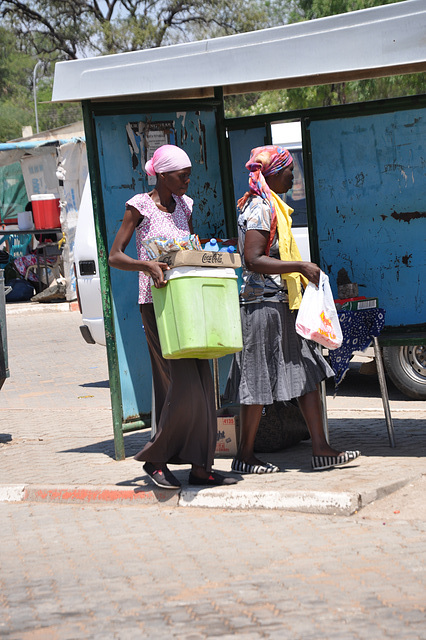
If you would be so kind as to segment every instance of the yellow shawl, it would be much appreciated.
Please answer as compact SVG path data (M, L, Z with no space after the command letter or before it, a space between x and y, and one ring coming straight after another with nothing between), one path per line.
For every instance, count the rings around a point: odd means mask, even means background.
M285 203L271 189L271 196L274 202L277 219L277 228L278 234L280 259L283 261L301 261L302 259L291 230L292 221L291 216L294 210ZM302 284L306 288L308 281L303 275L297 272L286 273L281 275L282 279L286 281L288 290L289 302L289 307L291 311L299 308L302 298Z

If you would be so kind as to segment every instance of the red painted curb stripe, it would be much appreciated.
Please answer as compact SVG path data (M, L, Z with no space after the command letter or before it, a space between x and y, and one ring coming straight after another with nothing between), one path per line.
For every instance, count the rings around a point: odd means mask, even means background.
M60 487L58 488L27 486L24 492L24 501L65 502L82 502L86 503L101 502L105 503L124 502L133 502L155 504L159 502L171 501L174 497L177 505L178 497L178 491L144 490L144 488L126 489L99 489L87 487Z

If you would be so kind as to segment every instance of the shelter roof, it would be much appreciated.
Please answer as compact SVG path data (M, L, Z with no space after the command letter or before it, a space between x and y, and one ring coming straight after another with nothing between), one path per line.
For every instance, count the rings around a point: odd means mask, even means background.
M177 99L211 97L215 87L222 87L226 96L250 91L297 87L423 71L426 70L426 3L422 0L406 1L263 30L206 40L126 53L56 63L52 101L56 102L90 100L97 101Z

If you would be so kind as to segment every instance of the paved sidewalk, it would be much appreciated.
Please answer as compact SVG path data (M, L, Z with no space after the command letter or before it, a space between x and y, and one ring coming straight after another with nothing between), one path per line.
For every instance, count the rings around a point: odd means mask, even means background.
M425 574L424 567L426 522L417 518L407 520L393 509L388 509L385 517L363 517L367 510L350 517L293 513L280 511L227 511L220 509L175 509L164 505L139 508L118 504L106 506L34 503L4 504L0 504L2 528L1 569L0 637L4 640L301 640L425 640Z
M147 430L125 435L126 461L115 461L107 366L105 349L97 345L87 345L79 335L80 314L65 303L52 305L7 305L7 322L10 377L0 392L0 414L2 421L0 432L0 501L15 500L78 502L115 501L200 507L285 509L317 513L350 514L422 476L425 472L426 438L426 402L411 401L390 386L391 410L395 428L396 448L390 448L376 378L348 374L347 389L357 389L357 397L349 397L344 386L334 400L331 389L328 399L330 440L336 447L362 450L363 456L352 465L319 473L310 471L311 443L304 442L288 450L261 456L279 465L285 472L268 476L243 476L237 485L220 489L187 488L188 467L171 467L183 484L182 492L156 490L133 456L150 437ZM214 467L229 473L231 460L217 458Z

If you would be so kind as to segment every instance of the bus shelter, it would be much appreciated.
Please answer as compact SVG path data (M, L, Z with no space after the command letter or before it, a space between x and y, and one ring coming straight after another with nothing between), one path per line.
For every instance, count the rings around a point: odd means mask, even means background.
M344 159L345 140L355 139L362 131L363 104L351 107L354 119L349 125L342 112L334 112L341 123L331 139L328 123L332 111L314 110L227 121L224 116L224 96L252 91L304 86L426 71L424 41L426 10L422 0L410 1L254 32L142 51L57 63L52 101L81 101L83 109L102 289L113 416L116 459L125 458L123 434L149 426L151 406L151 370L137 303L137 274L109 269L107 263L109 249L122 220L125 202L136 193L149 190L153 187L143 170L144 163L162 143L175 143L186 150L193 163L190 192L195 204L193 215L194 228L200 237L230 238L236 235L235 200L246 188L241 189L243 168L251 148L271 141L271 122L301 118L307 181L309 228L313 257L329 273L332 283L338 267L347 265L342 252L330 262L335 247L329 230L335 225L332 216L337 214L324 158L331 144L335 152L330 161L346 168L337 178L343 189L350 158ZM412 102L399 103L396 107L375 104L370 107L372 114L404 112L404 117L390 116L377 136L396 127L400 133L412 121L411 153L415 151L415 139L424 128L425 95ZM359 137L361 148L378 123L370 121L364 136ZM353 221L348 211L344 238L351 238ZM368 199L375 187L366 184L364 196ZM135 257L137 248L128 246Z

